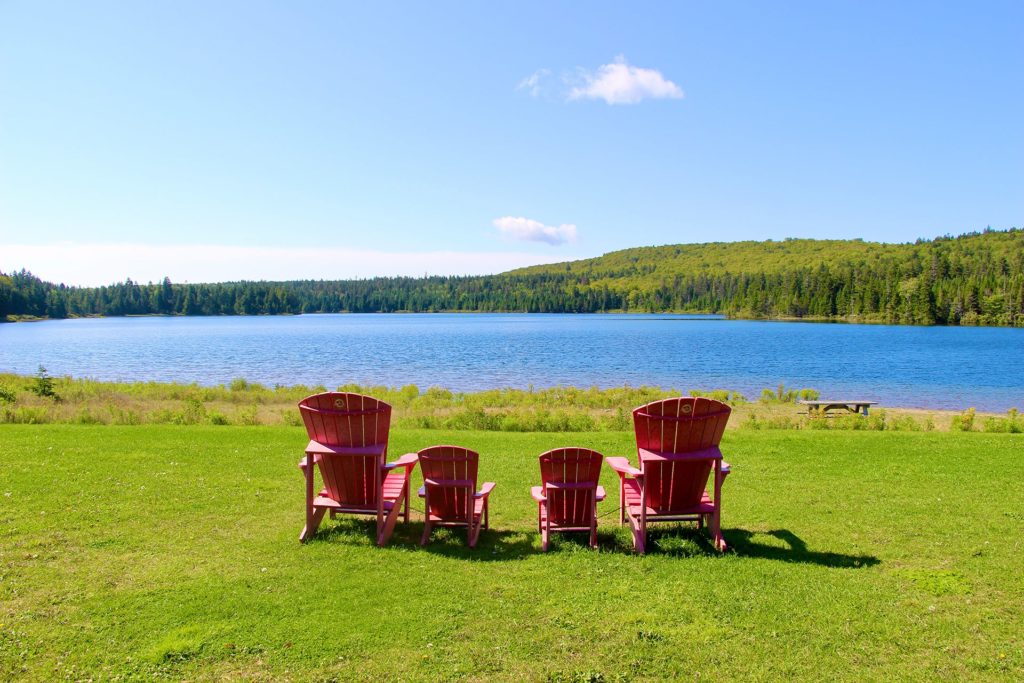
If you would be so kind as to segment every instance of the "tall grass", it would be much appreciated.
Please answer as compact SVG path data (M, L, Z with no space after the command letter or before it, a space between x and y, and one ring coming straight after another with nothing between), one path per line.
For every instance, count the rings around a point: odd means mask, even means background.
M515 389L507 388L465 393L438 387L423 389L414 385L396 387L347 384L335 389L373 395L393 405L395 426L432 429L523 432L621 431L630 429L632 409L647 402L683 394L710 397L730 404L735 412L729 428L921 431L967 431L1024 432L1024 422L1015 410L1004 416L976 416L972 409L958 416L951 413L923 414L895 409L874 411L871 416L818 417L801 413L796 400L817 398L818 391L780 386L764 390L756 402L728 389L676 391L650 387L583 388L567 387ZM295 404L307 395L327 390L325 386L277 385L272 387L238 378L224 385L206 386L195 384L148 382L102 382L89 379L46 376L44 372L34 376L0 375L0 423L36 424L59 423L126 425L156 424L241 426L302 424Z

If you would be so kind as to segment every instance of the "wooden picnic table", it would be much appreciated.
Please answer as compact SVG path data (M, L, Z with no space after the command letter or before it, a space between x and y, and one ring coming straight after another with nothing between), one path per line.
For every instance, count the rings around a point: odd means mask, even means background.
M799 403L808 407L808 414L826 414L832 410L845 410L851 413L858 414L868 415L869 406L878 404L878 401L860 400L800 400Z

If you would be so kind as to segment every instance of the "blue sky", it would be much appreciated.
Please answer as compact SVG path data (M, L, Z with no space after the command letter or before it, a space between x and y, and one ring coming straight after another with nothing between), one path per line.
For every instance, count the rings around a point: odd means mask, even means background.
M1024 3L817 2L635 3L49 2L45 0L0 0L0 271L27 268L47 279L83 285L171 277L173 281L363 277L376 274L481 273L653 244L801 237L905 241L978 229L1018 227L1024 214Z

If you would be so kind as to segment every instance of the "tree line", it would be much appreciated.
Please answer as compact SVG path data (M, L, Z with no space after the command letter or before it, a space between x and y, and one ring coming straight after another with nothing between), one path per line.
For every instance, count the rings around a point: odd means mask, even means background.
M1005 232L989 231L901 245L870 244L870 251L853 244L849 258L834 258L846 243L829 243L833 257L812 263L806 256L822 248L818 240L732 245L686 245L628 250L585 261L530 268L489 276L380 277L360 280L268 282L247 281L209 284L139 283L129 280L104 287L73 287L46 282L24 270L0 277L0 320L12 316L60 318L85 316L164 315L253 315L266 314L471 311L486 312L677 312L726 314L734 317L833 319L924 325L981 325L1024 326L1024 231L1013 229ZM711 247L729 254L731 264L715 268L681 267L672 254L693 258ZM769 266L765 253L787 252Z

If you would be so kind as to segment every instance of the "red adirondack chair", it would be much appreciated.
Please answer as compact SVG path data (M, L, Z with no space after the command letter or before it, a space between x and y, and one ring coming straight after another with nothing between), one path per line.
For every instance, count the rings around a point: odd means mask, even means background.
M543 551L548 551L551 532L590 531L590 547L597 548L597 503L605 498L605 489L598 484L603 457L599 452L584 448L559 448L544 453L539 457L542 485L531 488L531 495L538 504L538 526L542 537Z
M707 398L672 398L650 403L633 410L639 469L631 466L627 458L610 456L606 461L620 476L620 524L628 517L633 535L635 551L645 552L647 525L652 522L671 521L696 521L700 529L709 526L714 545L721 553L727 549L721 533L721 488L731 468L723 460L718 446L731 411L729 405ZM705 488L713 469L713 499Z
M425 499L425 520L421 546L429 542L432 526L463 526L467 528L468 547L475 548L481 527L487 530L489 522L488 498L495 485L491 482L484 483L480 491L476 490L479 454L469 449L456 446L440 445L421 450L417 453L425 485L419 489L419 496Z
M404 455L395 462L386 464L386 459L391 412L391 406L374 398L352 393L330 392L309 396L298 404L310 440L299 466L304 471L306 487L306 524L299 538L303 543L315 533L326 512L366 515L376 515L376 540L378 545L385 545L404 506L404 521L409 521L409 479L417 461L415 454ZM324 488L315 496L315 468L310 466L311 460L319 468Z

